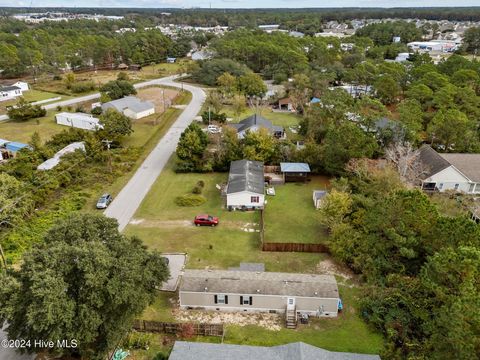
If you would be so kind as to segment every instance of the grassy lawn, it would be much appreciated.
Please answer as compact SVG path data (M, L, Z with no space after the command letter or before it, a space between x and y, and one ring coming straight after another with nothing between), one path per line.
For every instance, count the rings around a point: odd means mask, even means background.
M319 215L313 204L312 195L313 190L320 190L325 189L328 185L328 178L321 176L311 176L311 181L304 183L287 183L284 185L275 186L276 196L267 196L267 203L265 211L265 242L284 242L321 243L328 235L324 226L319 223Z
M0 122L0 137L12 141L16 141L26 143L29 141L34 132L38 132L40 134L42 141L47 141L52 136L67 128L56 124L55 119L55 111L49 111L45 117L23 121L17 121L9 120L4 122Z
M228 326L226 330L225 342L229 343L244 344L262 346L271 346L300 341L329 350L334 351L368 353L379 353L382 348L383 339L380 334L373 332L360 318L355 307L358 300L359 290L355 288L351 288L339 286L340 295L345 305L344 311L335 319L312 319L308 325L299 325L298 329L292 330L284 328L279 331L271 331L258 326Z

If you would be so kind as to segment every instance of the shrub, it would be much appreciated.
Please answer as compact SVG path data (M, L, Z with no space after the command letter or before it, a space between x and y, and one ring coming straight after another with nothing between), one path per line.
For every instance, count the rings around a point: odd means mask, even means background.
M202 188L198 186L195 186L192 191L193 194L201 194L202 192Z
M7 112L8 115L11 119L19 121L25 121L30 119L42 117L46 115L46 110L38 105L31 105L30 103L26 102L24 98L20 98L18 104L9 108Z
M147 333L140 333L133 331L129 333L127 337L124 341L123 346L129 349L143 349L148 350L152 340L152 335Z
M53 80L60 81L58 80L62 80L62 76L60 75L54 75L53 78Z
M201 115L204 124L209 124L209 120L218 122L222 124L226 122L227 117L225 113L220 113L210 112L210 116L208 111L206 111Z
M91 114L96 115L101 115L102 113L102 108L99 106L96 107L91 110Z
M199 206L205 203L207 199L204 196L196 194L185 194L185 195L177 197L175 200L175 202L178 206L187 207Z
M204 188L205 184L203 180L199 180L197 183L197 186L203 188Z
M61 107L60 105L56 107L56 110L59 112L63 111L62 110L62 105Z
M74 83L70 86L70 90L74 93L81 93L93 90L97 87L93 81L86 81L84 82L80 82Z

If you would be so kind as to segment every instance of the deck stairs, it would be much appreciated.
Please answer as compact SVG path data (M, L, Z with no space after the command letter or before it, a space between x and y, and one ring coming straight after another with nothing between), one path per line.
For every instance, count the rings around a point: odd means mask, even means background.
M286 328L291 329L296 329L297 325L297 320L296 307L292 308L294 309L288 309L287 307L286 314Z

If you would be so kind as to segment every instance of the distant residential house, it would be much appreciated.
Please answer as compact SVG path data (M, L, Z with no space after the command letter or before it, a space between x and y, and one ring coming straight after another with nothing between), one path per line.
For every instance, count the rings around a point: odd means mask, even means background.
M277 138L285 138L285 132L283 127L274 125L268 120L257 114L255 114L235 124L229 124L229 126L234 127L237 131L237 135L239 139L243 139L248 131L252 131L255 132L262 128L267 130L270 134Z
M85 143L83 142L75 142L68 145L59 151L51 158L47 160L41 164L37 167L37 170L50 170L57 166L60 162L61 157L62 157L67 154L72 153L78 150L85 152Z
M326 195L328 194L328 192L324 190L314 190L313 193L313 199L314 207L317 209L319 209L322 205Z
M338 313L339 299L338 287L334 276L326 275L252 271L206 270L185 270L181 283L179 292L180 308L185 309L198 309L237 312L257 312L282 313L293 311L295 316L304 315L315 317L336 317Z
M290 36L298 38L302 38L306 35L304 33L296 31L290 31L289 34Z
M134 71L140 71L142 68L143 67L139 64L133 64L129 65L128 69Z
M120 63L117 67L118 70L128 70L128 65L124 63Z
M115 100L102 104L102 110L106 111L109 109L114 109L119 112L134 120L142 118L150 115L155 113L155 107L153 103L149 101L143 101L136 97L132 96L128 96L123 98Z
M6 101L14 99L22 96L23 92L21 88L17 86L0 86L0 101Z
M265 201L265 188L264 167L262 162L246 160L231 161L228 182L226 189L226 205L228 210L244 209L263 209Z
M213 52L205 49L203 50L192 52L191 59L195 61L206 60L211 59L213 56Z
M278 109L281 110L290 111L294 111L294 107L292 102L290 98L288 97L286 98L280 99L278 102Z
M280 164L280 170L283 175L285 182L291 182L306 181L308 175L311 171L308 163L304 163L282 162Z
M22 92L30 90L29 84L25 82L21 81L18 81L14 83L10 86L15 86L20 88L22 91Z
M167 63L174 63L176 62L176 58L174 57L167 57L166 60Z
M97 130L104 127L99 123L99 119L89 114L81 113L73 113L63 112L59 113L55 116L57 124L68 126L81 129L90 130Z
M420 160L425 171L421 179L422 183L421 186L423 190L430 191L438 191L443 192L447 190L451 190L471 194L476 194L480 193L480 154L456 153L438 153L428 145L423 145L420 149Z
M292 343L270 347L227 344L176 341L170 354L169 360L271 360L380 360L379 355L339 352L335 352L326 350L301 342Z

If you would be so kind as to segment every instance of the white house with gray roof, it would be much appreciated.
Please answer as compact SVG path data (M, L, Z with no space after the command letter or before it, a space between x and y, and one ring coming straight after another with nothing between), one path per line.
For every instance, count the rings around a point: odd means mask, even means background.
M151 115L155 113L155 107L153 103L149 101L143 101L136 97L132 96L128 96L126 97L108 102L102 105L102 110L106 111L109 109L113 109L121 113L130 118L135 120Z
M254 271L208 270L185 270L180 287L179 295L181 308L238 312L256 312L283 313L293 312L296 318L299 314L317 317L336 317L338 313L339 297L337 283L335 277L331 275L303 274Z
M470 153L437 153L434 149L427 145L423 145L420 149L420 160L425 171L422 177L422 189L429 191L437 191L442 192L450 190L472 194L476 194L480 193L480 154Z
M243 139L247 132L256 132L262 129L266 130L273 136L277 138L285 138L285 132L283 127L274 125L268 120L257 114L255 114L235 124L230 124L228 125L236 129L238 138Z
M259 360L257 359L266 360L380 360L379 355L338 352L329 351L301 342L269 347L227 344L221 344L194 342L175 341L169 360Z
M231 161L228 183L226 189L226 205L229 210L244 209L263 209L265 202L265 190L264 167L262 162L246 160Z
M14 99L23 95L23 91L20 87L16 86L1 86L0 84L0 101L6 101Z

